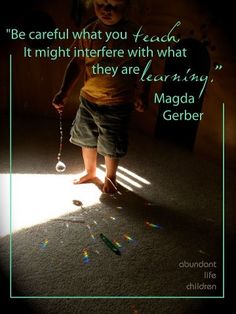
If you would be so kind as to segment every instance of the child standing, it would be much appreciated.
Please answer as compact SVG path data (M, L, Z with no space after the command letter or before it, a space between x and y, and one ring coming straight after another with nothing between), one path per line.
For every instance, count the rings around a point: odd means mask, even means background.
M133 73L127 75L121 74L121 69L124 65L127 68L137 65L141 66L138 58L128 56L126 52L122 57L97 56L93 57L76 57L72 59L67 68L65 73L63 82L60 90L53 99L53 105L59 113L63 111L65 101L77 80L81 70L84 69L85 75L84 85L81 90L80 95L80 105L71 129L71 135L70 142L74 144L82 147L82 154L84 162L85 174L74 181L74 185L86 182L96 177L96 172L97 152L105 157L106 174L102 192L109 193L113 193L117 191L116 177L116 173L120 158L126 154L128 142L128 126L134 106L139 111L144 111L144 104L147 105L148 91L149 86L143 86L142 91L137 89L138 77ZM137 26L133 23L125 19L125 15L129 0L93 0L94 9L98 19L94 22L85 27L84 31L103 34L102 39L83 38L75 41L73 48L82 49L93 49L97 51L105 46L112 50L121 48L125 51L129 48L135 48L138 44L134 41L133 33L137 32ZM127 39L112 39L106 41L105 32L114 32L127 34ZM106 67L118 69L116 75L112 75L112 73L94 73L94 67L92 67L98 65L103 69Z

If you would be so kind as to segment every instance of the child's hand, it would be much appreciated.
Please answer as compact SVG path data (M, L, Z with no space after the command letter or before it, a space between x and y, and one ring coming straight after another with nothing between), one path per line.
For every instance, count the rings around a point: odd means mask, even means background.
M52 102L52 104L54 107L58 112L58 113L62 113L64 109L64 98L65 98L63 94L61 93L63 92L60 92L56 94Z
M144 112L145 108L145 106L144 102L141 98L137 98L135 101L134 106L136 111L140 112Z

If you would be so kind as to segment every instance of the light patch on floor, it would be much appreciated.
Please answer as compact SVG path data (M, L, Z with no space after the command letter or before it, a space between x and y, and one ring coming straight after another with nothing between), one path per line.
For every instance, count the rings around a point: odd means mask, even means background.
M53 174L14 174L11 175L7 174L0 174L1 181L1 189L2 193L0 201L1 210L0 215L0 237L4 236L10 233L10 215L11 217L11 229L13 233L22 229L46 222L64 215L69 214L95 204L100 203L101 190L93 183L88 183L74 186L73 181L79 175ZM150 182L127 169L119 166L117 173L117 182L127 189L131 191L135 188L139 189L146 185L150 185ZM97 177L104 182L105 170L105 165L100 165L100 168L97 168ZM75 200L82 202L82 207L76 205Z
M2 193L0 203L1 208L0 217L0 236L4 236L10 233L10 209L11 207L12 225L12 232L15 232L24 228L30 227L76 211L81 210L81 207L73 204L73 200L78 200L82 202L83 208L98 203L102 191L98 187L91 183L80 185L74 185L72 182L76 175L52 174L12 174L11 178L11 194L12 196L10 200L10 174L0 174L1 189Z
M142 188L146 185L150 185L151 184L149 181L133 172L121 166L118 166L117 173L116 172L117 179L117 183L118 183L127 189L131 191L135 190L133 189L136 188L140 189ZM105 169L105 165L104 164L100 164L101 169Z

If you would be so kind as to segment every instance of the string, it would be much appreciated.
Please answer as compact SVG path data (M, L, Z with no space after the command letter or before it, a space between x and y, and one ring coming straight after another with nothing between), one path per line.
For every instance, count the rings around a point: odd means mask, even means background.
M60 139L59 146L59 150L57 158L58 161L62 160L61 159L62 150L63 138L63 133L62 118L62 112L60 112L59 115L59 125Z
M63 133L62 116L62 112L60 112L59 115L59 130L60 136L59 147L59 151L57 157L57 161L58 161L56 165L56 171L59 172L64 172L66 167L66 165L61 161L62 151L63 137Z

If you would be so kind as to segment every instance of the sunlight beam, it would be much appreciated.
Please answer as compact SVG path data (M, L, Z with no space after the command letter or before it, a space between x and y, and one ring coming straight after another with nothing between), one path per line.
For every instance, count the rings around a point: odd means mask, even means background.
M12 174L12 206L11 210L12 214L12 231L15 232L23 228L30 227L37 224L44 223L50 220L82 209L80 208L82 207L73 205L73 200L78 200L82 202L83 208L100 202L99 199L102 192L94 184L90 183L78 185L73 184L74 175L55 174ZM3 236L9 233L10 217L10 197L8 189L9 185L9 174L1 174L1 185L4 187L0 205L1 209L0 236Z
M147 185L150 185L151 183L142 177L127 169L121 166L118 166L118 169L122 171L131 176L137 180Z
M139 182L145 183L144 184L150 185L151 183L145 179L125 168L120 166L118 166L117 177L121 178L122 179L126 182L134 186L134 187L141 188L143 187ZM100 164L101 167L105 169L105 165L104 164ZM127 176L128 175L132 177L135 179L136 180L134 180ZM125 174L122 174L119 170L123 171ZM136 181L140 181L138 182Z

